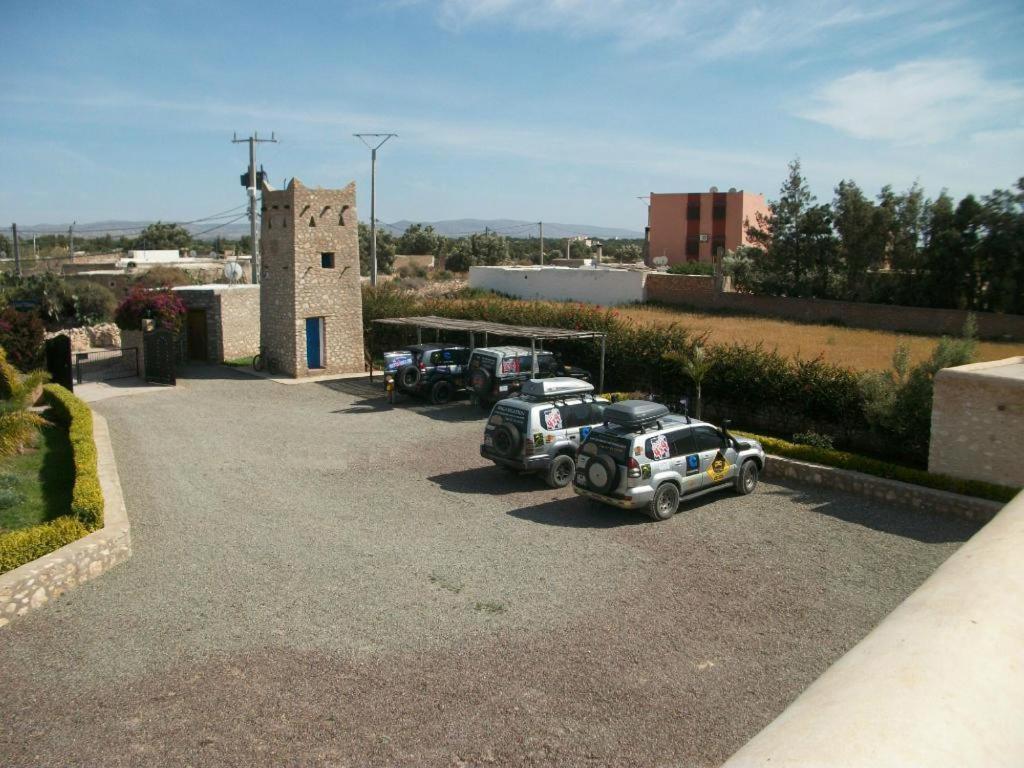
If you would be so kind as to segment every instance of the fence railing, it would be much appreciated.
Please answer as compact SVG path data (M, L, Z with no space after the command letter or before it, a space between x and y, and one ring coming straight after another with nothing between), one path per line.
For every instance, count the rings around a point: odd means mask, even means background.
M134 347L113 350L99 350L83 353L75 353L75 368L76 382L80 384L86 381L103 381L124 378L135 377L139 375L139 358L138 349Z

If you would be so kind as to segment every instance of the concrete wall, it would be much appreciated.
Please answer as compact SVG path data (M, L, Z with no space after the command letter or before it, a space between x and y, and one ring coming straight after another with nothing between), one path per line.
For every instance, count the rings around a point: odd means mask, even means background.
M1024 765L1024 610L1024 494L1020 494L959 550L861 642L839 660L778 717L728 761L725 768L841 766L848 768L879 768L915 766L934 768L998 768Z
M295 376L361 372L364 368L361 295L360 285L355 183L339 190L306 187L294 178L285 190L265 190L263 194L262 222L263 260L260 284L261 344L284 373ZM306 318L324 317L323 367L311 371L306 365ZM334 253L334 267L324 268L321 262L321 253Z
M644 273L640 271L604 268L526 267L475 267L470 268L469 286L527 299L566 300L586 302L608 306L642 301L644 297Z
M936 334L958 335L962 331L968 312L960 310L942 309L811 299L760 296L738 293L717 293L712 290L713 277L667 275L663 273L650 273L646 285L646 299L698 309L722 310L816 323L837 322L854 327ZM1006 339L1024 339L1024 316L1018 315L974 312L981 338Z
M934 384L929 462L929 471L963 478L979 480L1015 487L1024 487L1024 356L1004 360L974 364L941 370L936 376Z

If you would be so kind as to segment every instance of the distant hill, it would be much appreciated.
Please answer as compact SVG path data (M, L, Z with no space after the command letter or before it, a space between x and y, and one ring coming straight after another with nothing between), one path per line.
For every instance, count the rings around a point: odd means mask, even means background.
M381 225L397 236L414 223L429 224L437 233L450 237L461 236L492 231L511 237L533 237L538 235L538 223L521 220L503 219L457 219L428 222L416 222L405 220ZM623 238L633 239L644 237L641 231L579 224L564 224L553 222L544 222L544 238L558 239L578 235L588 235L602 239Z
M392 223L383 223L379 226L397 236L401 234L414 223L429 224L441 235L455 237L490 231L516 238L534 237L539 233L536 222L508 219L455 219L429 222L417 222L403 220ZM544 238L555 240L577 235L587 235L602 239L623 238L643 238L643 233L639 231L590 225L565 224L544 222ZM133 237L153 221L107 220L75 224L75 237L80 238L98 237L109 234L115 237L121 235ZM204 233L200 239L211 240L218 236L233 240L250 233L248 220L243 219L208 232L217 222L203 222L185 226L193 234ZM41 224L18 228L28 237L33 233L66 233L70 224Z

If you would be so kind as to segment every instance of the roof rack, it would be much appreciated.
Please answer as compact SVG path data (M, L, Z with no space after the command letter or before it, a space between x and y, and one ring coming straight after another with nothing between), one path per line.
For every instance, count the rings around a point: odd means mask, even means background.
M570 377L555 377L543 379L531 379L523 383L521 389L522 394L526 395L539 400L547 400L564 399L570 396L579 396L592 393L594 389L593 385L583 380Z
M622 427L630 431L642 431L651 426L660 425L660 421L671 413L665 405L655 402L640 400L626 400L607 406L604 411L604 419L606 424L611 424Z

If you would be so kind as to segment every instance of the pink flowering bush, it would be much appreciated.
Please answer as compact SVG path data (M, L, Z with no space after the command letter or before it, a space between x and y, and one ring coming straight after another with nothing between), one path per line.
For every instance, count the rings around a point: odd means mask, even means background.
M150 290L137 286L118 306L115 312L115 322L122 330L141 330L143 319L151 318L155 321L156 327L177 332L181 328L182 319L186 312L186 307L177 294L170 289Z

